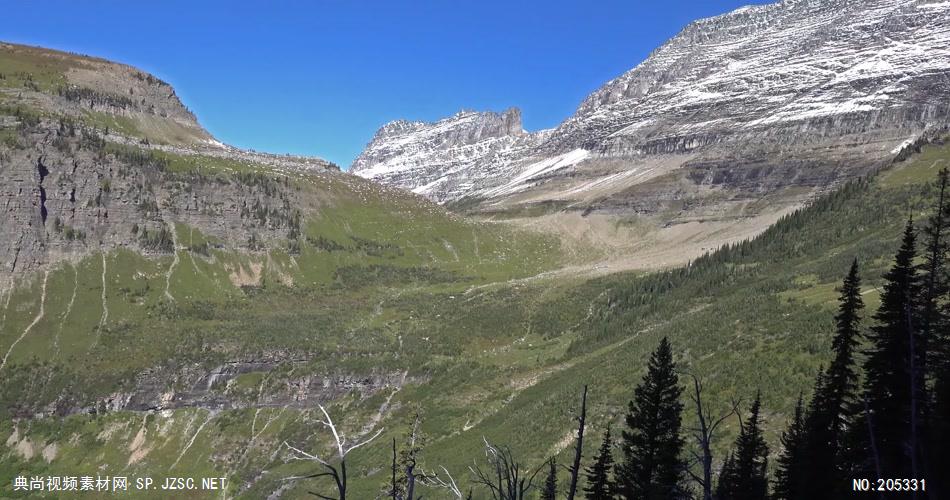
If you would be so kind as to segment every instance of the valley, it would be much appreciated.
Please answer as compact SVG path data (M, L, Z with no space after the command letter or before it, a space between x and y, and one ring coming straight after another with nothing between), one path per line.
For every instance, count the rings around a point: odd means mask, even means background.
M389 485L391 446L418 423L420 470L452 475L464 492L479 495L471 465L484 459L486 442L508 447L532 469L551 457L570 463L580 394L588 386L586 459L593 456L605 428L621 429L631 396L661 338L668 338L681 374L702 377L707 402L717 410L762 393L764 439L776 455L797 400L830 361L839 286L854 258L860 264L867 315L876 309L907 219L926 221L936 204L938 170L950 166L946 109L946 3L874 0L865 20L834 31L811 22L833 10L846 17L859 9L855 2L788 0L693 23L641 65L596 91L558 129L527 133L516 108L496 114L465 111L436 123L397 121L384 126L347 173L325 159L242 150L216 141L165 82L129 66L55 50L0 43L0 391L0 498L27 498L11 486L16 476L225 477L225 489L177 491L175 498L305 498L322 484L318 464L298 452L333 453L324 407L351 444L379 435L348 456L350 498L379 498ZM881 44L881 58L906 63L858 71L863 77L821 86L808 71L776 76L765 70L779 58L826 53L851 62L864 33ZM736 97L744 84L761 100L776 81L787 90L781 103L743 108ZM739 431L740 419L728 417L712 444L718 468ZM456 498L447 489L421 483L424 498ZM786 48L781 42L807 28L815 41ZM733 47L765 40L743 63ZM169 498L158 489L136 492L135 498ZM827 99L837 103L834 113L817 113ZM113 498L108 492L87 491L83 498ZM694 45L722 51L689 55ZM717 98L688 88L718 89ZM878 96L873 110L860 95Z

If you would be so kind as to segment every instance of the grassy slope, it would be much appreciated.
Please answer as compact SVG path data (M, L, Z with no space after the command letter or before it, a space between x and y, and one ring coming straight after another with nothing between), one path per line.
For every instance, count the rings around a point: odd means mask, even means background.
M647 355L663 334L673 339L682 368L703 375L714 404L764 391L769 438L775 444L797 392L808 388L819 364L827 358L836 285L854 256L861 258L870 309L876 304L875 286L889 262L901 224L910 213L920 220L927 213L927 184L950 158L948 147L934 147L865 185L846 190L777 225L751 245L697 263L687 272L615 275L588 281L563 278L524 279L560 264L557 242L493 225L462 220L418 199L343 176L290 175L294 185L329 201L302 224L301 251L233 252L188 226L178 225L178 256L149 259L128 251L92 255L78 262L64 264L0 297L0 356L10 353L0 381L0 477L0 496L12 495L9 478L17 474L224 475L248 498L262 497L286 484L289 496L301 496L313 483L284 483L281 478L310 471L313 466L288 460L283 441L318 450L328 442L312 411L266 407L267 398L310 376L407 373L410 383L394 394L381 423L389 429L377 443L354 454L350 467L355 498L369 498L385 480L387 441L400 431L402 419L411 406L423 409L428 443L423 459L428 468L443 463L464 482L466 466L481 455L481 438L510 445L532 464L563 450L581 385L591 383L591 445L609 420L618 423ZM190 408L146 414L122 412L93 416L10 420L35 403L68 408L136 387L144 370L166 375L195 369L207 372L227 361L261 358L286 360L272 371L248 373L214 392L252 407L218 412ZM169 171L191 175L281 175L264 167L213 158L168 156ZM386 388L365 399L356 390L334 401L332 410L352 434L381 407L390 393ZM32 80L42 89L58 85L56 65L35 72ZM16 68L6 68L8 86L24 85ZM717 446L722 449L736 426L732 421ZM171 379L171 389L188 389Z
M455 217L420 199L379 188L358 178L299 176L293 182L328 195L329 204L303 223L304 235L298 255L279 250L246 254L213 248L214 240L180 223L177 263L170 257L149 260L129 251L93 255L76 263L65 263L13 291L0 314L0 352L10 352L0 388L6 440L10 413L21 413L23 401L49 402L48 408L95 400L136 386L136 377L146 368L174 370L194 363L208 370L228 360L283 355L291 359L312 358L303 366L283 365L271 379L276 386L298 374L386 372L421 363L428 353L400 356L402 327L390 324L405 320L405 311L377 310L387 301L410 295L425 304L433 295L462 294L466 288L535 274L557 263L557 242L529 234L520 234L502 226L469 222ZM19 423L33 430L53 431L62 451L51 467L61 472L92 470L99 464L120 464L135 452L102 437L101 427L134 415L111 415L107 418L69 417L67 425L55 419ZM0 475L6 488L14 472L42 464L43 458L28 451L33 446L16 439L0 455ZM152 416L172 439L185 440L183 436L200 424L195 410L180 410L168 417ZM227 395L252 400L257 394L259 374L249 374L227 389ZM177 458L154 450L140 465L141 470L162 470ZM447 357L460 353L467 332L456 331L437 347ZM229 430L246 431L248 411L216 416L215 425L225 421L241 422ZM189 449L203 454L211 444L198 440ZM422 340L413 335L405 341L405 350L415 349ZM164 442L170 451L183 449L188 442ZM206 255L188 248L205 248L206 240L212 244ZM134 438L141 424L131 436L118 432L115 439ZM97 444L112 451L96 455ZM271 419L273 412L262 410L261 419ZM43 316L27 330L42 308ZM203 471L217 468L205 461ZM300 412L286 411L298 421ZM40 292L46 279L46 300Z
M508 444L533 463L559 450L571 428L570 416L582 384L591 383L592 442L610 419L617 423L634 382L642 375L644 359L662 335L669 335L679 352L680 367L703 375L716 404L737 396L748 399L756 386L764 391L770 440L775 443L797 391L807 389L818 366L827 356L836 285L853 255L862 259L869 306L876 304L875 287L887 266L901 225L909 214L924 218L935 162L950 158L949 148L935 147L864 186L854 187L787 220L723 262L697 262L689 272L611 276L586 282L526 281L476 288L526 269L510 257L533 255L532 248L496 250L507 259L492 261L478 277L488 247L481 246L476 257L471 230L499 231L439 217L397 226L398 212L375 213L344 205L307 225L308 231L351 247L358 244L345 233L397 245L401 252L384 245L334 253L305 247L295 267L286 256L216 255L211 261L183 252L170 289L180 303L169 312L161 310L162 273L168 262L150 262L127 253L107 257L109 322L102 332L95 331L101 315L101 258L92 258L49 275L45 316L11 356L23 371L25 360L49 351L63 315L61 304L73 285L80 290L67 324L60 334L61 353L84 358L62 358L56 369L103 371L131 378L135 369L161 358L212 365L234 354L304 346L315 361L266 374L248 374L228 389L233 396L275 383L290 372L407 370L416 381L395 394L383 440L354 455L350 473L358 498L369 496L385 479L386 438L396 433L406 409L417 404L426 413L425 430L430 437L424 458L427 465L445 464L459 476L479 452L481 437ZM0 474L6 477L20 471L76 473L99 466L131 474L221 474L254 484L244 495L254 499L280 487L280 478L308 471L309 464L289 461L279 445L285 440L316 450L327 443L312 411L268 408L227 411L214 415L179 460L183 450L209 415L205 410L183 409L149 416L127 413L18 422L18 436L4 452ZM224 282L207 285L199 300L180 299L199 286L188 266L204 266L205 275L222 274L241 261L248 267L253 260L266 263L262 274L314 280L307 286L266 285L249 296ZM359 274L335 273L355 261L399 264L408 270L419 264L454 273L450 280L430 275L397 275L371 285ZM3 332L20 331L36 316L39 280L12 296ZM352 429L378 410L388 392L365 399L353 395L337 400L332 409ZM36 453L29 461L11 448L26 436ZM38 451L56 442L58 458L47 464ZM28 385L44 368L35 368L21 383L35 392L40 384ZM151 451L132 465L129 458L150 446ZM127 294L143 297L144 305L131 305ZM144 426L146 447L134 439ZM14 424L7 422L0 436L11 435ZM719 444L720 450L734 429L734 421ZM452 243L459 260L439 240ZM97 335L102 347L87 351ZM303 493L309 485L298 485L289 492ZM153 278L131 278L138 270ZM480 245L492 239L478 232Z
M90 70L102 73L121 72L125 67L107 60L36 47L9 44L5 45L0 40L0 105L6 101L17 107L27 106L44 110L44 114L58 114L56 97L61 90L76 83L70 81L69 72L76 69ZM181 145L200 143L210 138L209 134L197 126L188 126L156 114L140 112L114 113L103 107L97 109L78 107L69 112L73 117L100 129L107 129L131 138L147 139L153 143ZM126 97L111 94L106 97ZM140 73L142 78L151 77Z

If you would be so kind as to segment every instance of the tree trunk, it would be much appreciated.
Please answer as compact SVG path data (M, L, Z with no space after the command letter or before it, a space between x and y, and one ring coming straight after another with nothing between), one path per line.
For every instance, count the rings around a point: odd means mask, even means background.
M567 500L574 500L576 492L582 455L583 440L586 422L586 404L588 388L586 384L583 389L581 412L578 422L579 422L577 440L574 460L571 469L571 479L568 491Z

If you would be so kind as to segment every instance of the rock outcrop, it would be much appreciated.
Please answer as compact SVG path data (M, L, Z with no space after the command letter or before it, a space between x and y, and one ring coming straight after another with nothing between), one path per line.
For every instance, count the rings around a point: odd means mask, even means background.
M0 235L0 289L6 289L11 282L61 260L80 258L90 253L125 248L148 254L170 254L191 244L190 235L176 235L176 227L189 227L210 238L214 245L241 250L257 250L268 245L281 245L300 234L301 215L316 209L322 201L301 194L286 177L294 172L335 174L340 169L326 160L246 151L224 145L199 126L193 114L184 107L169 84L133 68L103 60L32 47L0 44Z

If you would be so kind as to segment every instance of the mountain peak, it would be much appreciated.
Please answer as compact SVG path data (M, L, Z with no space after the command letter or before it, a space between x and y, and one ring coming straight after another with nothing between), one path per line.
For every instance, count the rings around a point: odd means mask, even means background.
M461 163L477 170L479 165L494 162L504 163L504 158L529 146L534 146L545 134L529 134L523 128L520 109L514 107L500 112L462 110L448 117L432 122L398 120L390 122L379 129L372 140L351 166L350 172L369 178L376 178L381 175L389 177L392 183L441 200L457 195L453 186L451 194L441 190L457 184L448 180ZM474 175L490 175L489 171L469 171Z
M422 193L437 201L480 200L466 205L491 210L519 204L545 203L585 210L687 213L674 207L695 207L691 218L727 213L746 218L745 199L776 195L783 204L797 204L846 179L864 175L889 161L902 144L950 121L950 84L950 2L909 0L786 0L775 4L749 6L718 16L695 21L651 53L647 59L590 94L558 128L512 145L481 143L487 134L475 134L475 141L431 141L421 132L371 144L355 165L358 174ZM469 118L462 113L419 130L459 127ZM517 180L517 190L497 189ZM717 193L712 203L700 198L711 192Z

